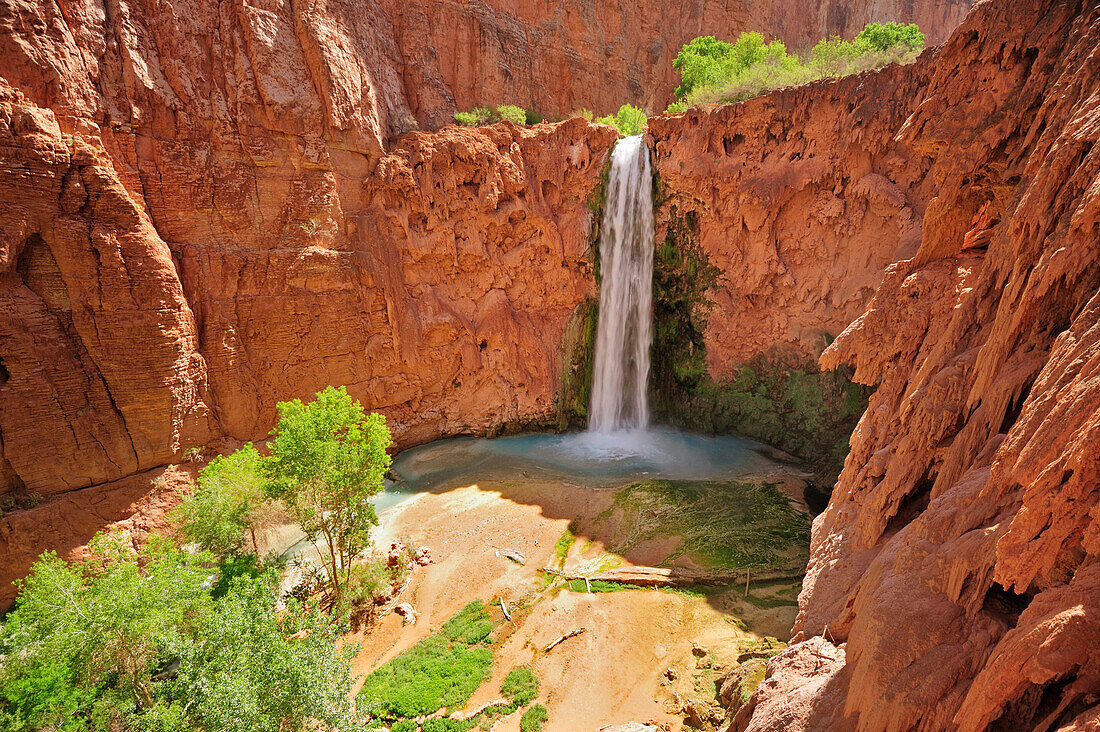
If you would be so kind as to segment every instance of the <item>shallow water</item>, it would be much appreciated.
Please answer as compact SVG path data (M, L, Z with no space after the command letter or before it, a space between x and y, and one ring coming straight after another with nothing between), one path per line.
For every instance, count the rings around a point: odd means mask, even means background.
M652 427L642 430L611 432L538 433L494 438L459 437L442 440L405 450L396 455L384 491L371 498L383 524L388 510L421 493L440 492L481 482L544 479L595 487L610 486L641 479L726 480L769 473L782 465L768 455L766 445L734 436L706 436L663 427ZM287 558L312 551L312 544L297 534L282 553Z
M395 459L391 470L395 480L387 490L397 494L444 490L481 481L526 478L548 478L595 486L610 485L643 478L718 480L769 472L779 464L765 453L767 448L759 443L733 436L706 436L665 428L650 428L645 430L603 433L529 434L496 438L455 438L435 442L401 452Z

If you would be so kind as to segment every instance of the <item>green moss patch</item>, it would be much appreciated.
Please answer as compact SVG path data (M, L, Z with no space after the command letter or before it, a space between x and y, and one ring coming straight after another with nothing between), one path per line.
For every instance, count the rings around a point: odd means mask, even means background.
M644 541L679 536L681 544L663 563L668 564L684 556L701 566L724 569L769 568L804 562L808 559L810 519L792 506L788 498L773 485L731 481L718 482L653 480L634 483L619 491L612 505L598 517L598 521L615 521L616 543L612 550L624 556Z
M357 708L373 717L385 720L397 720L433 714L440 709L463 706L489 675L493 656L487 645L492 624L482 602L477 599L446 622L440 632L425 639L369 675L357 697Z

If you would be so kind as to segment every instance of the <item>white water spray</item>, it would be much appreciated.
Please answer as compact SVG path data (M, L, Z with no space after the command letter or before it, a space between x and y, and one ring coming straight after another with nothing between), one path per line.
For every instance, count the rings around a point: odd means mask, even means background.
M589 432L607 432L645 429L649 420L647 390L652 332L652 287L654 232L652 176L648 149L640 135L621 139L613 151L600 237L601 292L594 359L592 396L589 414Z

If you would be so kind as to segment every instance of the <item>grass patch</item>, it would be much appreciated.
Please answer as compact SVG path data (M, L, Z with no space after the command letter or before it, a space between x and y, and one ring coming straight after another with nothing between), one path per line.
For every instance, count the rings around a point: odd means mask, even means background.
M421 641L410 649L370 674L357 697L358 708L373 717L391 721L433 714L439 709L462 706L489 675L492 662L492 651L486 646L492 624L482 602L477 599L445 623L440 632ZM428 720L422 728L428 730Z
M522 666L511 670L506 676L500 687L501 694L512 702L517 707L527 706L538 695L539 687L539 682L530 668Z
M540 704L536 704L525 711L520 720L520 728L521 732L540 732L548 719L548 713L546 707Z
M675 536L682 538L679 548L665 560L665 565L685 555L702 566L727 569L774 567L807 561L810 533L809 518L793 507L788 499L772 484L757 484L734 481L718 482L650 480L634 483L619 491L612 505L597 518L603 522L619 514L619 540L613 551L621 556L647 540Z
M571 531L567 529L557 541L554 550L558 568L563 570L570 550L576 540Z

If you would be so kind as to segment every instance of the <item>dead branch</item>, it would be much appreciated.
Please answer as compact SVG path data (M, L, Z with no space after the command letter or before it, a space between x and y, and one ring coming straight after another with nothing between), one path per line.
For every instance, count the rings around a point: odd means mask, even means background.
M548 652L556 646L566 640L579 635L585 632L587 628L581 627L581 628L574 630L559 637L544 648L544 652Z

